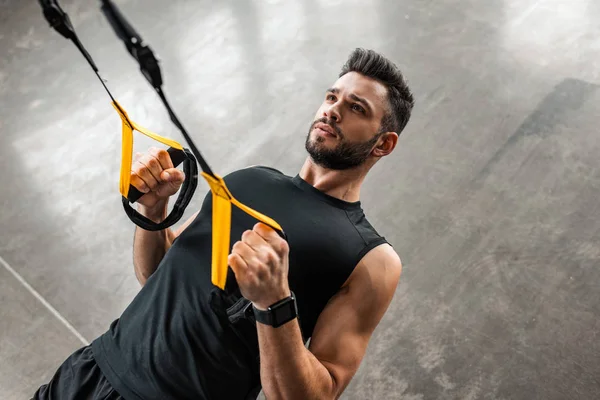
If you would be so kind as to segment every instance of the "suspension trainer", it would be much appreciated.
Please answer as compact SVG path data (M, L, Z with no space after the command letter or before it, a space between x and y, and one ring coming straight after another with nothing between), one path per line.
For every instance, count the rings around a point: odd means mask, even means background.
M198 164L200 164L202 177L207 181L212 193L212 246L211 279L213 284L221 289L225 288L227 274L231 224L231 210L232 204L259 221L277 231L281 237L286 238L284 231L276 221L236 200L227 187L222 177L213 172L172 109L162 88L163 84L161 72L158 61L153 52L119 10L110 0L101 0L101 9L114 31L132 57L138 62L141 72L155 90L168 112L171 121L181 133L189 147L185 148L176 141L159 135L132 121L125 110L113 97L90 54L80 41L73 27L68 14L64 12L56 0L39 0L44 15L50 26L67 39L71 40L85 58L106 91L121 120L122 130L122 145L119 189L125 211L132 222L144 229L151 231L166 229L180 220L196 189L198 180ZM183 162L185 180L173 208L164 221L157 223L145 217L130 205L145 195L130 184L134 130L168 146L168 151L175 167Z

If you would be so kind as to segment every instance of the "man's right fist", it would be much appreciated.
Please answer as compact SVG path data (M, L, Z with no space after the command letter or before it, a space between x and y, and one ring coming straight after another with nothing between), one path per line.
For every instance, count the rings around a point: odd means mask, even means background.
M163 207L166 205L168 198L177 192L185 179L185 175L181 170L174 168L172 161L169 154L166 150L153 147L145 153L136 153L133 161L130 180L132 185L144 194L137 202L139 204L148 208L153 208L158 206Z

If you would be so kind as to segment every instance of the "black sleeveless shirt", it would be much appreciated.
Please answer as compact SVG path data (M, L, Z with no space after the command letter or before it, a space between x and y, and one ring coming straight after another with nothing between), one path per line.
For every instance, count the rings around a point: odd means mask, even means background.
M94 357L106 378L121 395L128 400L171 399L220 399L233 400L254 398L260 389L258 337L255 324L247 318L233 322L226 313L242 301L233 272L229 270L225 292L211 284L211 251L212 197L209 191L197 217L174 242L157 269L120 317L111 324L109 330L92 343ZM290 249L289 262L289 286L296 296L302 334L305 341L310 338L319 315L331 297L340 289L362 257L371 249L386 242L367 221L359 202L351 203L326 195L297 176L290 177L268 167L252 167L234 172L224 178L232 194L243 203L276 220L286 232ZM257 221L234 206L232 210L231 246L240 239L243 232L252 228Z

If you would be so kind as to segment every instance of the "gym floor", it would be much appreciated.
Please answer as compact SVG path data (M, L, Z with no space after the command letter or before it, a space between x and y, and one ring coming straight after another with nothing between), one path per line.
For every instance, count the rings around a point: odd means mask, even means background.
M343 399L597 399L600 392L600 171L598 167L600 107L600 2L593 0L374 0L198 1L122 0L116 2L161 58L167 96L214 169L221 175L245 166L263 163L295 176L305 157L304 138L326 88L334 82L344 60L354 47L372 48L390 57L404 70L417 99L414 114L394 153L375 167L362 190L363 207L374 226L393 244L403 259L404 271L396 296L372 340L361 368L344 394ZM132 240L134 228L123 211L117 186L120 157L120 122L95 76L75 48L47 25L36 1L0 0L0 381L1 399L25 399L52 376L59 364L73 351L104 332L140 289L132 270ZM100 13L97 0L65 1L61 3L118 100L140 124L181 140L156 96ZM202 183L185 217L197 210L208 186ZM135 147L144 151L149 143L139 139Z

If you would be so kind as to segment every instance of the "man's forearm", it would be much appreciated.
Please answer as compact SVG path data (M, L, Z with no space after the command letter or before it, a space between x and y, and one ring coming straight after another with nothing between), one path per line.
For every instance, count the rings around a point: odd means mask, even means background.
M155 271L166 252L171 246L174 236L173 232L169 229L158 231L149 231L136 227L134 238L134 268L137 279L143 286L147 280ZM164 206L153 210L140 206L138 210L141 214L156 222L160 222L166 218L167 208L166 203Z
M296 319L277 328L257 323L260 353L261 382L265 396L268 400L317 399L335 399L335 385L332 376L324 366L304 345L298 321Z

